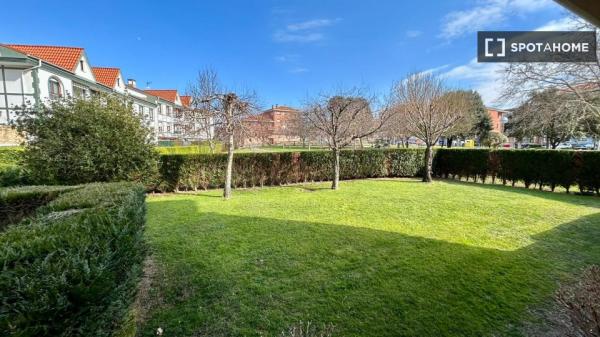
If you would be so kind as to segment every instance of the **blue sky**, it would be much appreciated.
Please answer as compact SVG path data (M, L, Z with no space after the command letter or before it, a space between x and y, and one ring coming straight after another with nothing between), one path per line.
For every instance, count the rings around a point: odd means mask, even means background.
M175 88L183 92L198 70L208 67L215 69L228 87L255 89L264 107L274 104L297 106L308 96L341 87L360 86L380 94L411 71L434 71L446 77L452 86L481 90L487 104L493 105L498 86L498 64L479 64L475 63L477 30L532 30L542 27L566 29L568 12L550 0L426 0L414 2L393 0L357 1L294 0L290 1L173 1L164 2L107 1L77 2L61 1L58 7L56 2L28 2L26 10L19 2L11 1L2 5L5 14L0 35L0 43L11 43L83 46L93 66L119 66L126 78L136 78L139 87L149 86L156 89Z

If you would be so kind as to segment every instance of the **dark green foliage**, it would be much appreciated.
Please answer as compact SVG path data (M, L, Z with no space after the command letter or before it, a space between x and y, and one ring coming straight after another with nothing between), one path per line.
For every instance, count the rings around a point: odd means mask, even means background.
M539 188L546 186L553 190L557 186L563 186L568 192L571 186L578 185L581 192L593 191L597 192L600 187L600 152L594 151L530 150L501 150L479 149L439 149L436 154L434 162L434 171L437 176L448 178L464 178L484 181L486 177L490 177L494 180L499 179L505 184L509 182L513 185L518 182L523 183L526 187L535 186Z
M38 207L54 199L61 193L73 189L73 187L68 187L56 186L52 187L42 186L27 186L29 187L0 189L0 231L4 226L18 222L19 220L35 211Z
M493 128L492 122L489 114L487 109L484 104L479 93L473 90L472 95L472 101L475 118L475 123L473 127L472 133L477 137L480 143L485 142Z
M312 181L332 180L331 164L333 160L333 154L328 151L310 151L308 152L251 153L235 154L234 162L233 187L270 186L293 183ZM356 179L365 178L415 176L421 174L423 167L423 149L370 149L368 150L345 150L341 152L341 179ZM222 186L225 172L226 154L199 154L197 155L161 155L159 168L160 174L160 185L156 188L163 191L204 189Z
M0 147L0 187L23 185L33 184L33 182L27 172L19 163L23 153L23 148L19 147Z
M152 136L139 117L135 115L122 99L111 96L95 96L87 99L68 99L51 103L48 107L42 107L37 110L25 112L18 120L18 130L28 135L22 160L24 165L36 182L51 184L72 184L137 179L153 169L156 163L156 153L151 142Z
M37 209L35 217L15 226L10 227L0 235L0 263L2 270L0 277L0 331L7 336L112 336L122 325L133 301L145 251L142 235L145 218L144 190L142 186L129 183L112 183L87 185L69 192L64 192L44 206Z

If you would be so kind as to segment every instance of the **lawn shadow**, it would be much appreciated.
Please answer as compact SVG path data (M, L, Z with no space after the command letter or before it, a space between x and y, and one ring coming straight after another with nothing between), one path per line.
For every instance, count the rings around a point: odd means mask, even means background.
M552 192L552 191L543 190L528 188L517 186L494 184L455 180L456 179L436 179L435 181L443 182L448 184L465 186L514 193L522 194L534 197L542 198L584 206L600 208L600 197L589 195L582 195L571 193Z
M152 336L159 325L173 335L248 336L277 336L287 327L298 322L333 323L336 327L336 336L447 336L520 335L521 324L531 309L549 303L559 281L565 280L588 264L600 262L600 213L584 217L532 236L534 243L514 251L481 248L380 230L323 223L227 215L216 212L200 213L192 200L157 200L150 208L150 218L159 212L172 213L179 209L190 209L190 216L174 221L149 222L153 229L149 239L158 261L168 267L162 293L168 294L163 306L155 308L150 314L148 323L142 329L144 336ZM176 294L189 294L184 298Z

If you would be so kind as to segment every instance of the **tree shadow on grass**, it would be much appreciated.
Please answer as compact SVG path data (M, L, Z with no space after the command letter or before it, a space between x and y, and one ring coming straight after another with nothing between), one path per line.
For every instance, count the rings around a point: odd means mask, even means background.
M298 322L334 323L336 336L519 336L522 321L529 319L528 310L548 303L559 281L568 279L586 265L600 262L600 213L587 216L532 237L535 243L515 251L505 251L469 246L385 231L332 224L195 212L185 221L153 223L149 238L157 260L165 269L165 277L160 283L163 305L152 310L140 335L151 336L161 326L169 336L278 336L285 328ZM150 212L174 212L181 209L194 210L196 206L192 200L160 200L150 207Z
M539 189L528 188L517 186L494 184L487 183L485 184L477 182L470 182L451 179L435 179L437 181L453 185L458 185L463 186L474 187L491 190L521 194L533 197L543 198L556 201L565 202L577 205L600 208L600 197L589 195L579 195L571 192L570 194L559 192L555 192L544 190L540 191Z

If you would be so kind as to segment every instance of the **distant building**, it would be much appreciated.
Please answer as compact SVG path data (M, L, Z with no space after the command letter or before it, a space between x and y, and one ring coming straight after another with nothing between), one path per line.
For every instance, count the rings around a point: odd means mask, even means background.
M24 107L42 104L64 97L87 97L99 93L116 94L124 97L132 107L133 112L138 115L153 132L156 141L167 140L183 140L185 125L180 117L189 109L189 98L182 99L176 90L142 90L137 88L135 80L130 79L125 83L120 69L115 67L96 67L91 65L84 48L76 47L7 44L0 44L0 145L13 145L19 142L17 135L8 125L16 117L16 112ZM199 140L197 136L185 140Z
M248 145L267 144L271 145L296 143L301 140L297 132L297 123L299 116L299 111L291 107L274 105L269 109L258 115L250 117L244 120L244 126L247 130L246 135L241 145Z
M499 133L504 133L505 129L504 126L506 123L508 119L508 115L510 114L510 111L493 108L488 107L487 110L489 115L492 122L492 131L501 132Z

